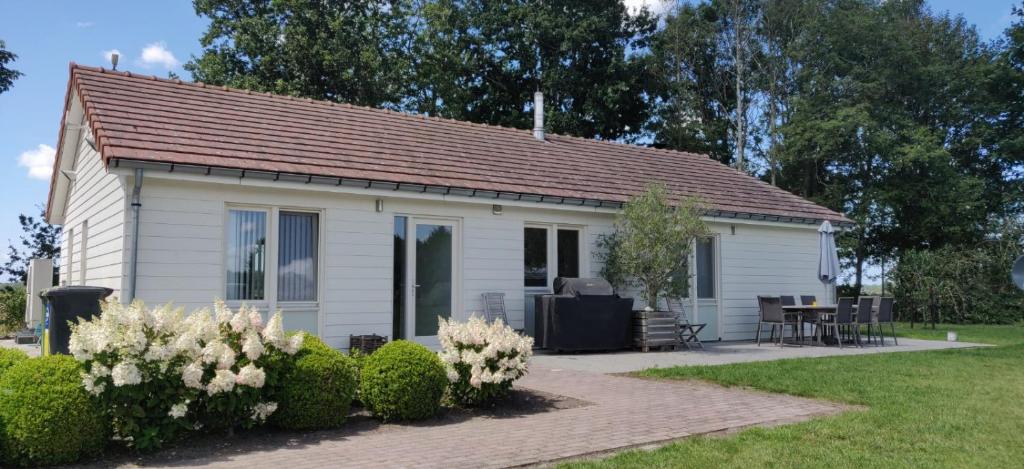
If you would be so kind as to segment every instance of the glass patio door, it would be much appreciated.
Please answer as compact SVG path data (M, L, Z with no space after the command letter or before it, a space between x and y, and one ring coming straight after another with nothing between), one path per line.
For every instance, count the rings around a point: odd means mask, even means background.
M435 348L439 345L436 337L438 326L438 317L450 318L457 305L457 271L456 256L458 243L456 222L451 220L419 218L410 218L406 240L408 257L407 269L408 287L407 296L406 338Z

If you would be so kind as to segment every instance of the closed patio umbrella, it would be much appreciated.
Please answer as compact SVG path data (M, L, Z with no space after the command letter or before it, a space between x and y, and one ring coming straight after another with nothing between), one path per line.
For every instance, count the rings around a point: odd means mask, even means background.
M829 300L834 302L833 288L831 287L837 279L839 272L839 263L835 239L835 232L830 222L826 220L821 225L818 230L819 234L819 259L818 276L819 280L827 286L827 293Z

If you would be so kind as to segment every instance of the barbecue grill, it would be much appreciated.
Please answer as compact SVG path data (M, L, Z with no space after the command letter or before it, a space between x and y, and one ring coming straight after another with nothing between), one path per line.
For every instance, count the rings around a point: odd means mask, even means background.
M557 351L579 351L616 350L630 348L632 344L632 298L620 298L606 280L599 278L559 278L554 281L554 294L536 296L537 323L536 340L541 347Z

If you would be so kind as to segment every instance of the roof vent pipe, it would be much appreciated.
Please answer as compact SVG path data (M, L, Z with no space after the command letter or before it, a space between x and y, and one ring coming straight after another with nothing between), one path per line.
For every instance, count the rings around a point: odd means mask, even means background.
M534 121L533 134L534 138L540 141L545 141L544 118L544 100L543 93L537 90L534 94Z

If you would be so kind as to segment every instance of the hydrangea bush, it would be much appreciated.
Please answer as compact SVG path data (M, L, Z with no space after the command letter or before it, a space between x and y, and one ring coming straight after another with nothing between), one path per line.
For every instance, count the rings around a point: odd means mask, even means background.
M254 308L244 306L235 313L222 302L217 302L212 310L204 309L185 315L183 310L165 306L149 310L139 301L126 306L114 301L103 302L101 315L73 326L69 347L72 354L83 364L82 386L100 401L112 420L115 437L138 449L153 449L185 429L247 427L262 423L273 413L278 404L266 398L284 362L301 347L304 336L300 333L286 338L278 312L264 325L260 313Z
M518 334L499 319L490 323L479 317L473 316L466 322L449 321L439 317L438 336L443 349L440 356L445 365L449 381L449 395L455 402L465 405L479 405L507 395L514 381L526 375L528 362L532 354L533 338Z

